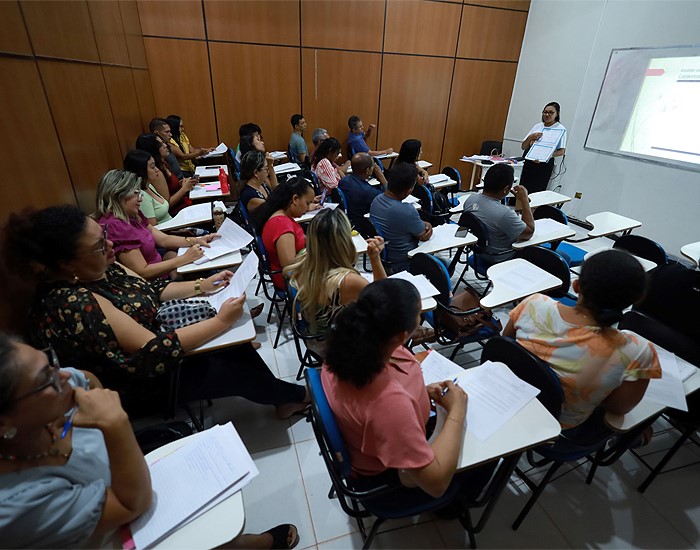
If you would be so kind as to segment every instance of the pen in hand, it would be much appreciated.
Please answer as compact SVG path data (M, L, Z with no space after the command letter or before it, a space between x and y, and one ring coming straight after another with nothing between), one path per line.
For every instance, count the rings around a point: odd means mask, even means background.
M448 387L447 387L443 389L441 393L441 396L445 396L448 393L449 389ZM458 381L457 377L456 377L452 380L453 384L458 385Z
M67 420L64 425L62 432L61 431L60 439L64 439L68 433L73 423L73 419L78 409L77 403L73 408Z

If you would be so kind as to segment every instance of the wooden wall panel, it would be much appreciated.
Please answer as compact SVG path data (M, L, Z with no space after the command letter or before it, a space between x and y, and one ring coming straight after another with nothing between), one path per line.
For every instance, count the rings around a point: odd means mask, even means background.
M130 62L119 5L117 2L94 2L88 2L88 5L99 56L101 62L106 63L119 64L128 66Z
M34 60L0 58L0 71L4 81L13 84L0 86L0 103L3 107L2 121L3 135L12 139L3 139L3 150L8 159L12 159L12 165L20 168L8 171L4 178L2 200L0 204L0 223L4 224L9 214L30 206L39 208L58 203L75 203L75 199L57 135L51 120L51 114L43 89L38 69Z
M303 96L303 113L308 125L306 136L309 147L312 147L311 136L314 129L318 127L326 128L332 136L337 138L341 143L346 142L349 129L347 125L348 118L355 113L362 118L365 124L376 123L378 115L381 66L381 54L371 53L304 49L302 60ZM369 140L370 147L374 147L376 143L374 136ZM361 83L360 87L350 83Z
M154 99L157 112L153 116L165 117L170 114L177 114L184 119L189 137L195 146L214 146L218 144L217 139L206 43L198 41L189 41L155 38L144 38ZM174 70L173 59L177 59L177 69ZM233 66L231 57L225 62Z
M373 51L381 51L383 32L385 2L373 0L302 0L302 45L310 47L333 48L352 50Z
M384 52L393 52L445 56L455 56L461 10L461 6L457 4L430 2L423 0L389 0L387 5L386 32L384 47Z
M80 207L88 212L94 210L94 196L97 183L102 174L109 169L121 166L121 155L101 66L52 61L39 61L39 66L54 120Z
M180 0L168 2L149 0L138 0L138 8L143 36L157 36L204 39L205 35L201 0Z
M149 70L139 69L132 69L132 73L143 131L147 131L150 120L156 116L156 110Z
M31 55L32 51L30 42L22 16L19 4L16 0L0 1L0 51L5 52Z
M460 170L464 182L467 165L457 160L463 155L477 154L484 140L502 140L517 67L517 64L463 60L458 59L456 63L442 162L442 166L455 166Z
M512 9L512 10L529 11L530 4L530 0L464 0L465 4L477 5L495 8Z
M289 120L291 115L298 112L301 106L299 52L296 48L239 44L211 43L210 50L215 100L221 140L233 148L238 142L238 129L241 124L252 121L261 126L267 151L286 149L292 130Z
M129 150L134 149L136 137L143 131L143 127L131 68L125 67L115 67L103 66L103 72L115 127L120 146L120 151L122 156Z
M527 13L514 11L493 9L464 5L463 11L458 50L458 57L465 58L518 61L527 19Z
M74 0L23 0L21 5L35 54L47 56L99 62L99 58L89 12L87 2Z
M423 151L423 158L437 165L440 159L445 121L447 112L453 64L453 59L392 55L385 55L381 90L378 147L382 149L392 146L397 152L403 141L410 138L421 139Z
M300 45L299 20L299 1L259 0L238 0L234 2L223 2L219 0L205 0L206 19L209 40L216 40L287 45Z
M138 8L136 0L120 0L119 3L121 16L130 63L132 67L148 68L140 24Z

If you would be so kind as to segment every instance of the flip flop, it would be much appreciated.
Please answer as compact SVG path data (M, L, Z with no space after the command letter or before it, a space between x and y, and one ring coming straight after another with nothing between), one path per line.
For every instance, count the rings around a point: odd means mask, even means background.
M270 549L291 549L296 547L299 542L299 536L297 527L292 524L282 524L264 532L263 534L268 533L273 537L273 543ZM293 529L296 535L291 545L288 544L289 530Z

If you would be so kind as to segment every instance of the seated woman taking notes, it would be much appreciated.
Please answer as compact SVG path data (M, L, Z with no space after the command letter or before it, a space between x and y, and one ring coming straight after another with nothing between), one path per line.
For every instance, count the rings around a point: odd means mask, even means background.
M625 414L637 405L644 395L650 378L661 378L661 371L656 351L647 340L629 331L614 329L612 325L619 322L625 309L642 298L645 286L645 273L640 263L632 255L620 250L608 250L594 254L583 263L579 279L573 282L573 289L579 295L575 307L566 306L541 294L536 294L522 301L510 314L510 320L502 334L517 338L518 343L549 364L560 379L564 392L564 401L560 418L562 428L567 429L582 425L590 416L592 430L600 422L596 415L592 416L597 407L615 414Z
M447 381L425 387L419 362L403 344L419 324L420 296L412 284L404 280L386 279L371 284L363 289L357 301L349 305L338 314L329 332L327 353L321 376L324 389L351 458L354 484L358 489L365 489L398 479L406 488L403 494L390 493L393 501L438 498L454 483L459 484L461 493L468 498L476 498L496 466L492 463L460 473L455 473L464 438L467 395L461 388ZM431 400L448 410L445 424L431 445L426 438L426 424L430 415Z

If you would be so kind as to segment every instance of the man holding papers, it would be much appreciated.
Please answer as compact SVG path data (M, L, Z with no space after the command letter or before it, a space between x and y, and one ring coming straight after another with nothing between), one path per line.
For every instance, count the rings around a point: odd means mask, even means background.
M554 167L553 157L565 155L567 130L559 121L560 107L557 102L550 102L544 108L542 114L542 120L533 127L521 143L522 150L526 152L526 157L521 176L520 183L525 186L530 193L546 190Z

